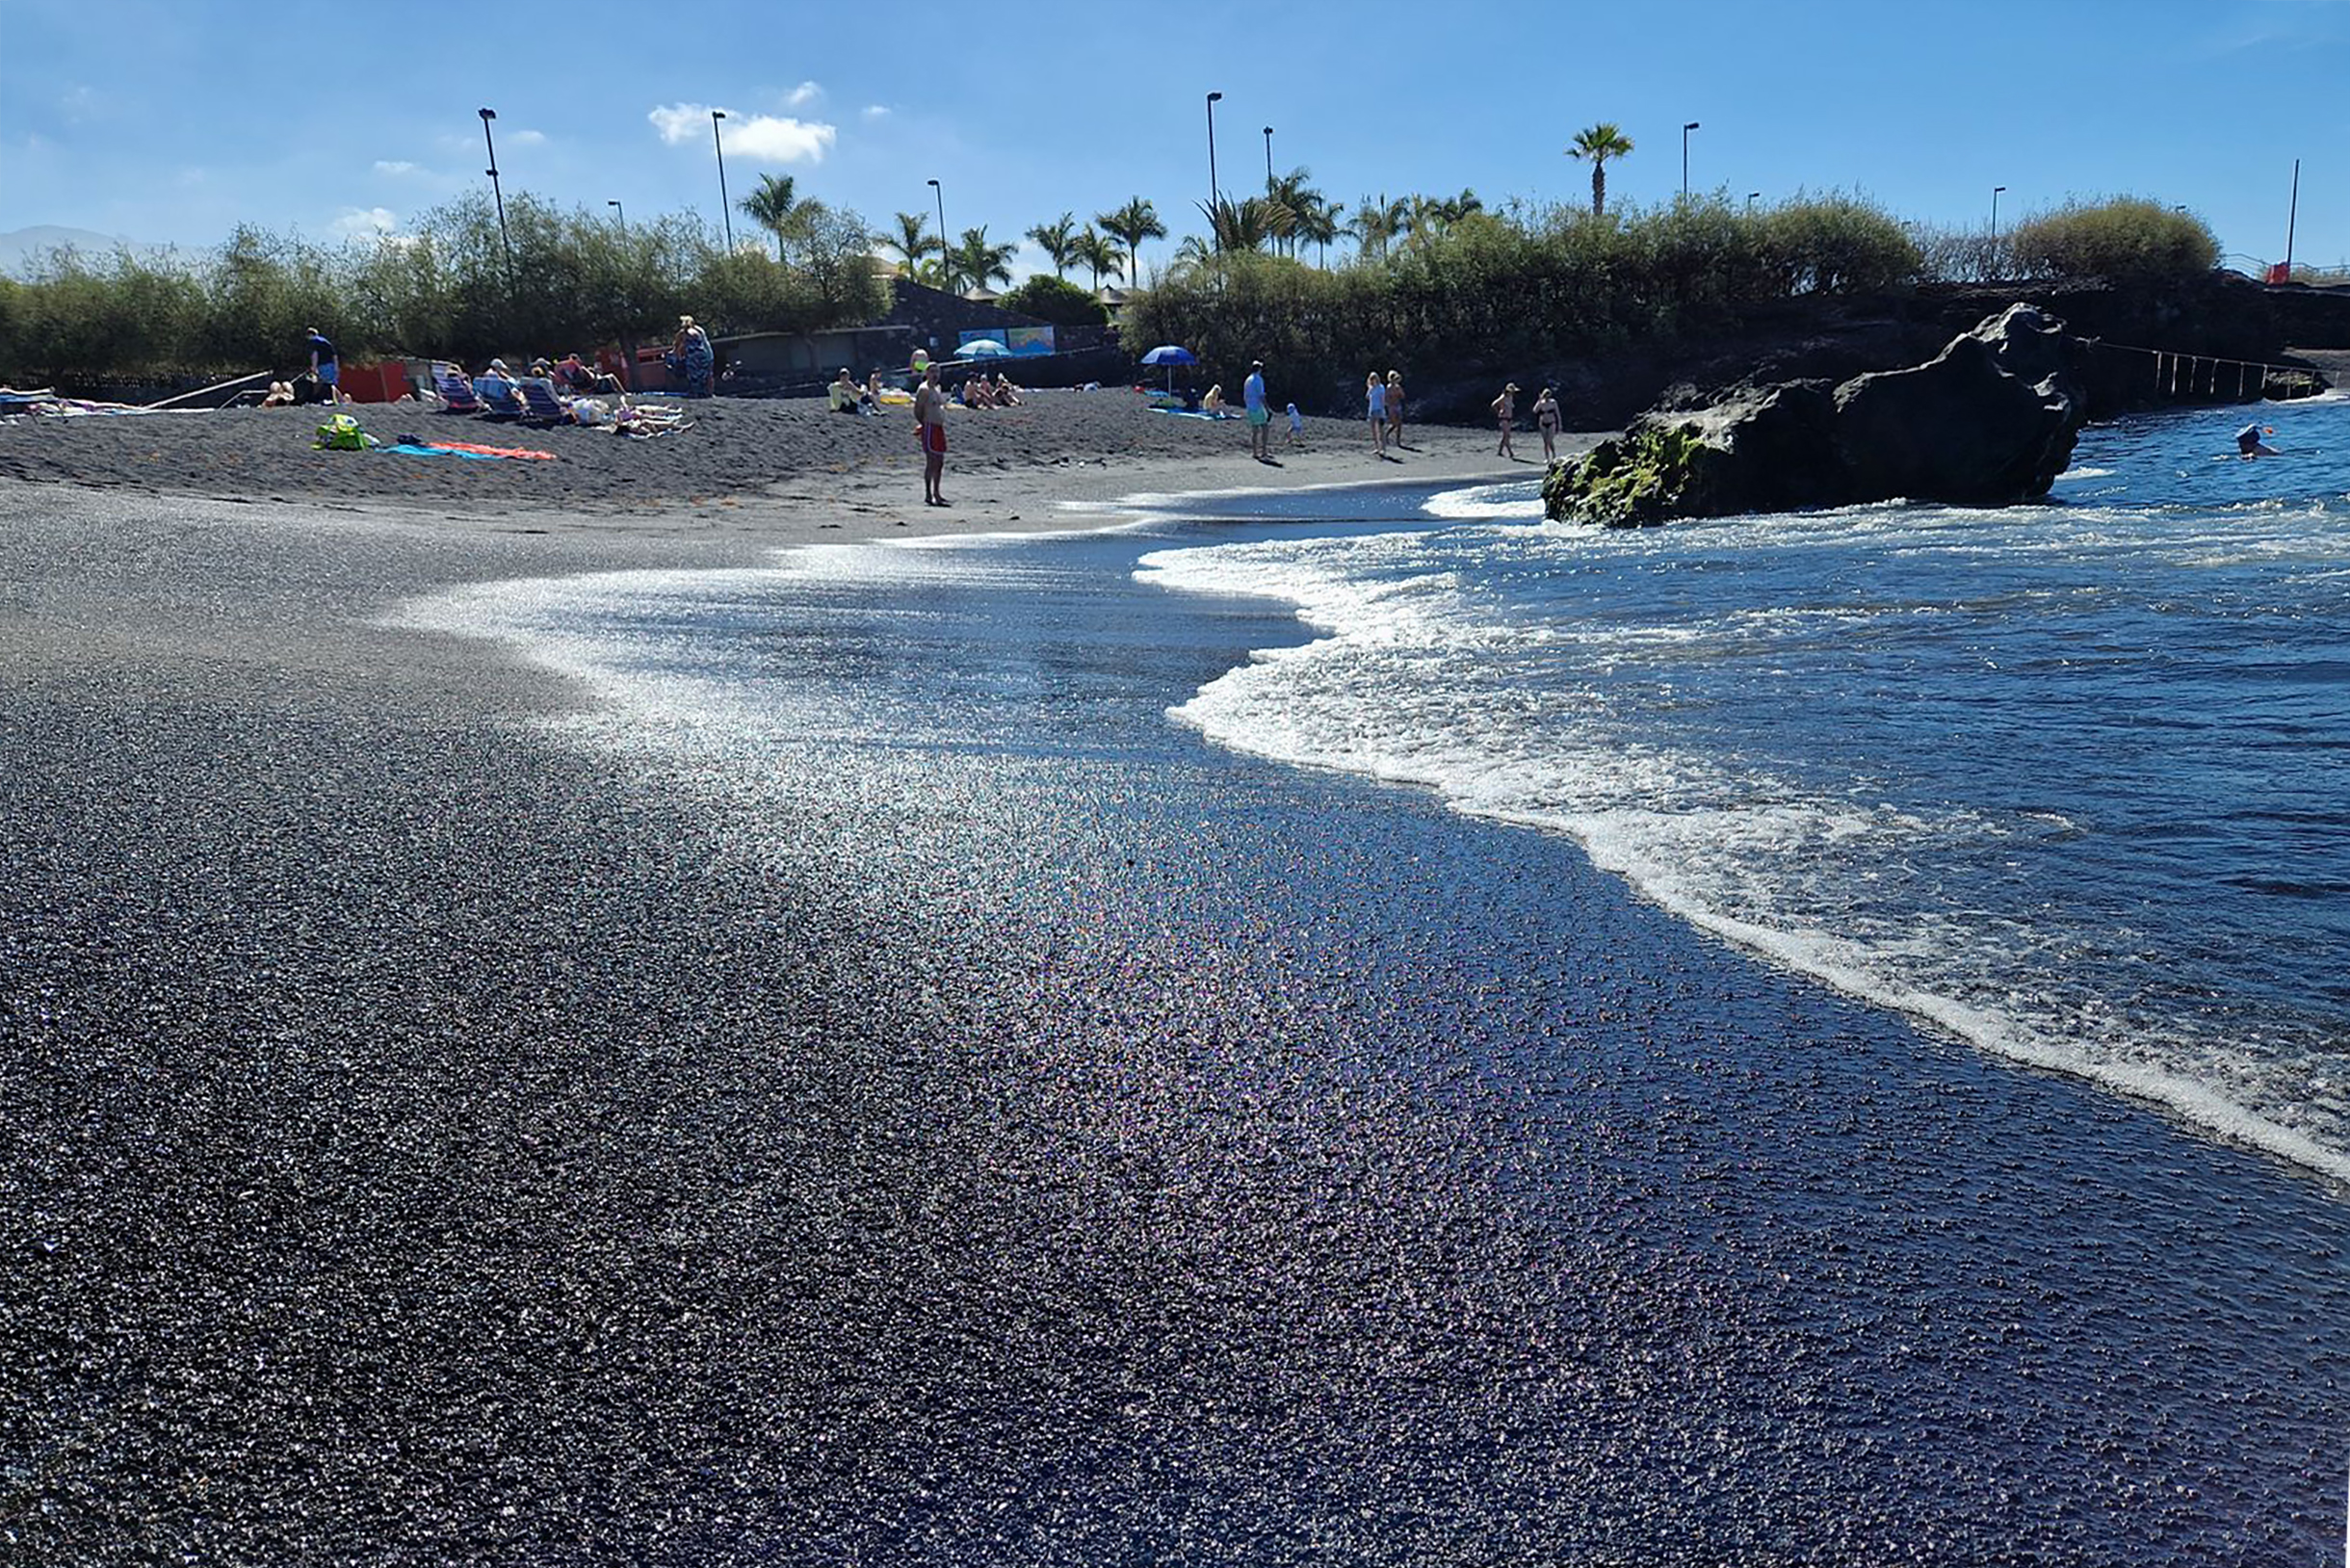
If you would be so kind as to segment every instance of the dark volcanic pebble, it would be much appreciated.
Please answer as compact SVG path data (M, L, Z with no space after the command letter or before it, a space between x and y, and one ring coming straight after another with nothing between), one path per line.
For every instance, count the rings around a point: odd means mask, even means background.
M1448 817L1415 796L1261 766L1109 725L844 768L814 745L742 795L572 745L547 727L580 693L479 647L367 624L424 584L658 560L651 547L479 539L253 510L76 499L31 487L0 491L0 1560L38 1563L2311 1562L2338 1540L2345 1281L2338 1196L2069 1084L2004 1070L1739 959L1628 899L1562 842ZM1155 714L1201 645L1054 646L1056 687ZM1267 616L1224 629L1224 657L1295 632Z

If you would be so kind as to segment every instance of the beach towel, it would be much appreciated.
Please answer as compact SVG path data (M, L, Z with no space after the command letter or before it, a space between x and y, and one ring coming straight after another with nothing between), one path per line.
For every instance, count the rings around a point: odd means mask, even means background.
M557 455L551 452L527 449L492 447L471 443L430 443L405 439L379 450L400 455L429 457L446 457L483 460L515 459L520 460L556 460Z

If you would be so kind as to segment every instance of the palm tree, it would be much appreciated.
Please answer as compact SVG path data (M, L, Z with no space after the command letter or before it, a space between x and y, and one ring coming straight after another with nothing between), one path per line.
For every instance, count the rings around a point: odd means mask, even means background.
M1221 251L1261 249L1290 233L1294 227L1295 216L1287 206L1265 197L1251 196L1236 201L1226 196L1212 203L1195 203L1209 221L1214 249Z
M1390 199L1382 193L1376 199L1366 196L1358 204L1345 226L1357 239L1362 254L1368 257L1384 257L1393 239L1404 230L1410 210L1408 202L1402 198Z
M958 292L957 285L975 289L996 282L1010 283L1012 275L1008 264L1017 248L1012 244L998 244L987 241L985 225L964 230L961 241L949 248L945 256L946 274L945 287L951 292Z
M1327 247L1341 232L1339 215L1342 209L1318 192L1309 190L1301 194L1301 202L1295 205L1295 233L1298 240L1317 244L1320 251L1320 265L1326 268Z
M1027 231L1026 237L1035 243L1052 263L1057 278L1061 278L1068 264L1079 259L1075 248L1077 229L1073 213L1065 211L1055 222L1035 226Z
M1290 209L1292 216L1292 231L1286 238L1292 248L1296 239L1312 239L1313 235L1307 232L1307 218L1310 211L1318 210L1327 205L1326 197L1310 184L1311 172L1309 168L1300 166L1275 179L1268 189L1267 197Z
M1633 149L1633 144L1613 122L1602 122L1578 133L1573 144L1565 151L1568 156L1591 162L1592 168L1592 213L1596 217L1603 215L1606 190L1605 167L1608 159L1629 155Z
M943 241L927 233L927 217L898 212L895 217L898 227L896 233L876 233L874 238L875 243L896 252L900 259L899 270L901 274L919 279L927 274L922 259L943 249Z
M1123 252L1110 237L1088 224L1072 242L1071 259L1076 263L1087 266L1091 270L1094 293L1098 296L1101 290L1101 277L1106 273L1114 274L1124 258Z
M1433 197L1419 194L1409 197L1405 226L1413 242L1423 246L1441 237L1467 216L1483 210L1481 201L1471 189L1465 187L1457 197Z
M786 222L795 205L794 177L762 174L760 186L737 203L737 207L755 222L774 233L778 244L778 263L784 261Z
M1166 238L1168 231L1158 216L1152 201L1136 196L1125 205L1110 212L1097 215L1095 221L1101 231L1123 242L1128 260L1130 287L1136 283L1139 260L1139 246L1146 239Z

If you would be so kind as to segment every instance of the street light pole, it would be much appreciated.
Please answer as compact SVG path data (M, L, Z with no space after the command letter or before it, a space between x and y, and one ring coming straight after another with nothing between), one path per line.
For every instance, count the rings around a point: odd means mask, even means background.
M1206 96L1208 147L1211 170L1211 201L1210 206L1213 222L1213 213L1220 197L1216 175L1214 129L1214 105L1224 96L1220 91L1211 91Z
M948 239L943 211L943 188L939 179L931 178L926 181L933 191L937 200L937 210L940 233L941 263L939 273L940 286L945 289L949 288L948 262Z
M723 164L723 155L718 124L726 116L724 111L713 109L712 113L714 144L721 191L721 211L727 251L731 253L733 249L730 208L727 195Z
M1688 192L1688 143L1689 133L1701 127L1699 122L1691 121L1684 123L1682 129L1682 197L1685 201Z
M2284 281L2290 283L2294 246L2297 224L2298 181L2301 161L2297 158L2294 162L2290 205L2288 211L2288 237L2285 254Z
M1750 213L1754 201L1762 194L1759 190L1747 194L1745 200L1746 211Z
M607 204L614 208L618 226L625 232L625 217L623 205L618 199L608 199Z
M1273 127L1266 125L1264 129L1266 164L1266 191L1268 198L1272 196L1274 189L1272 147Z
M495 160L494 144L489 123L497 118L494 110L484 107L477 110L483 126L489 164L487 175L492 181L494 197L500 224L502 241L509 281L512 268L510 238L503 206L499 173Z

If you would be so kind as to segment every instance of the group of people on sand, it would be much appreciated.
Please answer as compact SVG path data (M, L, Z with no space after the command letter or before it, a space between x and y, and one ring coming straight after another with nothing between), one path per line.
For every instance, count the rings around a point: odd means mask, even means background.
M1365 385L1367 414L1374 454L1384 457L1391 448L1406 450L1403 434L1405 393L1400 371L1391 369L1383 375L1374 369L1368 375ZM1554 388L1546 384L1530 410L1542 438L1546 459L1556 459L1555 440L1560 429L1560 415ZM1491 403L1500 437L1497 455L1516 458L1511 436L1517 420L1518 383L1509 381Z
M1560 428L1560 412L1554 385L1546 384L1537 397L1530 411L1543 443L1545 461L1556 461L1555 443ZM1500 437L1497 455L1516 458L1512 437L1516 420L1516 399L1521 388L1511 380L1492 402L1491 408L1496 417Z
M1021 405L1024 401L1020 389L1012 383L1002 370L998 370L992 379L983 372L974 375L963 383L958 394L963 406L973 408L996 408Z

